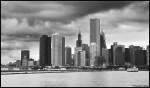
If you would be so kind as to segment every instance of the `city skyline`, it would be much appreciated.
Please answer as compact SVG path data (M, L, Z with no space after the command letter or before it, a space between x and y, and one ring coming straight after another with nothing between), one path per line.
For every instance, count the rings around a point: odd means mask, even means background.
M101 7L105 8L105 5L107 5L111 4L112 2L106 2L102 4L102 2L96 3L98 4L96 6L93 6L94 11L87 11L84 9L89 8L82 2L74 2L77 4L73 4L72 2L63 3L65 2L42 2L44 3L39 2L35 3L31 2L26 2L22 3L23 7L19 5L20 2L13 2L5 1L7 2L2 2L1 5L2 10L1 17L1 30L1 58L2 64L14 60L9 57L12 56L18 56L19 60L20 52L20 50L25 49L29 49L31 52L30 56L36 60L40 59L39 58L39 39L40 35L45 34L50 35L55 32L62 33L65 37L66 46L70 46L73 50L76 45L76 43L78 32L79 28L80 29L82 37L82 43L90 45L89 44L90 40L89 39L90 32L89 19L92 18L100 18L100 26L104 31L106 38L106 42L108 49L113 43L114 42L118 42L118 43L126 46L127 47L130 45L137 45L146 47L149 43L149 18L149 6L149 2L113 2L113 5L114 4L119 5L115 7L111 6L105 9L97 9ZM93 2L84 2L91 6L95 3ZM60 12L59 11L57 7L63 7L62 9L62 13ZM31 3L35 5L36 6L32 6L27 7L26 4L30 5ZM21 9L27 14L23 16ZM35 14L35 18L31 15L29 14L31 13ZM81 10L82 12L78 11L77 8L82 8ZM60 14L55 17L54 16L54 14ZM130 16L126 13L131 12ZM65 12L67 8L69 13ZM64 16L67 14L68 18ZM42 7L38 7L39 4ZM29 10L30 7L32 7L33 8ZM14 12L11 15L10 12ZM69 8L69 10L68 7L72 7L73 8ZM40 8L40 10L36 9ZM44 14L49 14L47 15Z

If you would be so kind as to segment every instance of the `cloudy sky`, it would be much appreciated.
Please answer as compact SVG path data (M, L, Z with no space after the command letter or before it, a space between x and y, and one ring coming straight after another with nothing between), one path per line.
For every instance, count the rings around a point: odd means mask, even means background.
M61 33L65 36L66 40L66 46L70 46L70 47L74 48L76 44L77 34L79 29L81 30L83 43L89 44L90 27L89 22L89 18L100 18L101 22L101 28L105 32L107 47L110 48L110 46L113 42L117 42L127 47L130 45L139 45L145 48L149 43L149 1L56 1L19 1L1 1L1 63L4 64L8 63L10 61L14 61L20 58L20 50L25 49L30 49L30 57L36 60L40 59L39 58L39 39L40 35L45 34L50 35L55 32Z

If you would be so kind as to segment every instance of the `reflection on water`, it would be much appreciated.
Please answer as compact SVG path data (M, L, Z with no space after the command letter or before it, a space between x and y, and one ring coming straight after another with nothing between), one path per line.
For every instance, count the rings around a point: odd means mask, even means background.
M6 87L10 86L15 87L35 87L77 87L110 87L135 86L149 86L149 71L132 72L120 71L106 71L102 72L79 72L61 73L52 73L34 74L25 74L7 75L1 75L1 85L2 87L6 86Z

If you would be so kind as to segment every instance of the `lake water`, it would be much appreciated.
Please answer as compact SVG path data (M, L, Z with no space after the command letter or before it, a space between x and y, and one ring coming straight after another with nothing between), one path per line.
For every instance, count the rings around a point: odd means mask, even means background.
M130 72L123 71L103 71L99 72L77 72L59 73L51 73L33 74L23 74L5 75L1 75L1 86L4 87L122 87L127 86L125 87L138 86L149 86L149 71Z

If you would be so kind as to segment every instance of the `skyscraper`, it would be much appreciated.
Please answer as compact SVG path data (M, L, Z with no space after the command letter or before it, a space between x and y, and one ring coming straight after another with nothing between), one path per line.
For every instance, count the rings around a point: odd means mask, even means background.
M147 58L146 63L147 61L147 66L149 66L149 44L147 47Z
M51 37L48 37L48 35L42 35L40 38L40 51L39 49L40 53L40 66L50 66L51 64Z
M52 54L52 65L55 66L63 66L65 61L64 62L65 58L65 38L58 33L54 33L53 35L52 33L52 52L51 50Z
M81 57L82 47L75 47L75 55L74 62L75 60L74 64L75 63L74 65L76 66L80 66L81 61Z
M129 48L125 48L125 62L127 63L131 63L130 53Z
M62 36L62 66L65 66L65 61L66 63L65 58L65 37Z
M130 57L131 65L135 65L135 58L136 60L135 55L135 51L140 50L142 50L142 47L138 46L136 46L130 45L129 48Z
M81 62L80 66L86 66L86 51L83 50L81 53Z
M71 47L66 47L65 50L65 65L70 65L71 67L72 63L72 56L70 55L72 55L71 51Z
M90 43L91 43L95 42L96 44L96 48L97 46L96 51L96 56L100 56L100 45L101 47L100 42L100 19L94 18L96 19L90 19Z
M29 50L22 50L21 53L21 66L27 66L27 63L30 57L29 52L30 54Z
M113 49L111 44L111 49L107 50L109 51L109 65L112 66L113 64Z
M108 56L108 51L106 46L106 42L105 35L103 31L103 29L100 33L100 53L101 59L100 57L101 60L99 61L103 61L99 63L101 63L101 65L105 66L103 65L108 66L109 62L108 61L109 56L108 58L109 54Z
M81 32L79 30L78 36L78 40L76 42L76 47L81 47L82 43L81 36Z
M103 29L100 33L100 54L102 57L102 49L107 49L106 44L105 33L104 35Z
M146 50L136 50L135 53L134 57L135 55L135 65L138 66L145 66L146 64Z
M95 64L96 51L96 43L94 42L90 44L90 66L94 66Z
M109 64L109 53L108 49L104 48L102 48L103 63L102 64L106 66L110 65Z
M113 61L114 65L120 65L118 66L122 65L121 66L125 64L125 49L124 45L119 45L115 42L113 46Z
M86 66L90 66L90 54L89 56L90 52L89 53L90 50L88 44L82 44L82 50L86 51L85 52L86 57L85 55L86 61Z

